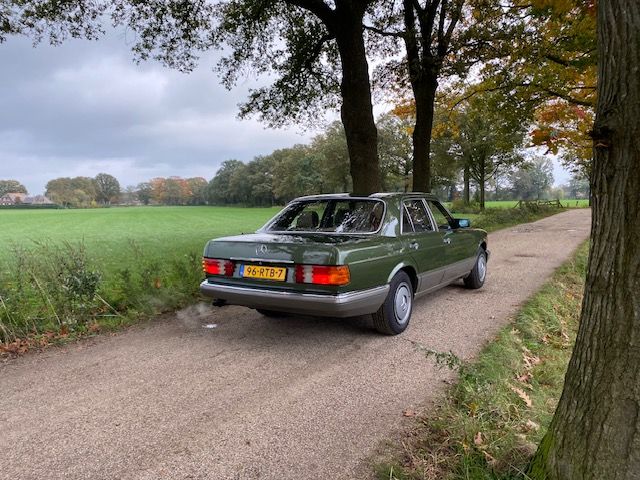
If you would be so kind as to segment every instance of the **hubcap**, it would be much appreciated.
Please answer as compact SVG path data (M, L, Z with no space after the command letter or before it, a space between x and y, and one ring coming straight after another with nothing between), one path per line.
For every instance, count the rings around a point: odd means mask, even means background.
M478 270L478 276L480 281L483 282L485 278L486 274L487 267L486 263L486 259L485 255L480 255L478 259L478 264L477 262Z
M394 310L396 321L402 325L408 321L411 311L412 294L410 287L405 283L401 283L396 290L394 302Z

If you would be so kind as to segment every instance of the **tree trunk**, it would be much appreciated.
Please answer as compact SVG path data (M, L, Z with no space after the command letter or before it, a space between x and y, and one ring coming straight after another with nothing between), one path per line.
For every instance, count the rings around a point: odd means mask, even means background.
M598 57L599 61L597 114L592 134L594 141L592 239L585 292L578 335L565 380L564 390L553 420L529 468L529 476L535 479L562 480L627 480L640 478L640 154L640 84L637 73L640 69L640 0L608 0L598 2Z
M350 161L350 169L353 182L353 193L357 195L367 195L380 191L380 176L379 161L377 151L377 132L373 115L371 96L371 86L363 36L362 17L358 18L356 13L349 17L345 12L341 12L339 23L335 33L342 66L341 94L342 98L341 117L344 126Z
M424 79L412 79L412 86L415 100L416 114L416 121L412 137L413 145L413 191L424 192L430 192L431 188L431 173L430 150L431 138L434 114L434 110L435 96L438 84L436 77Z
M479 193L480 207L481 211L485 209L485 193L486 185L485 187L486 181L486 163L484 159L480 162L479 169L479 179L478 177L479 182L478 184L480 192Z
M469 165L465 163L463 174L464 187L463 200L465 205L469 205L470 203L470 172Z

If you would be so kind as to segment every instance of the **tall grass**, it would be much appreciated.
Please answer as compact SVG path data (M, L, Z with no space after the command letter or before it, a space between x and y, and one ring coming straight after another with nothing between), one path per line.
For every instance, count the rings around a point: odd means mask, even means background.
M470 219L472 223L472 227L486 229L484 230L491 231L519 224L532 222L540 219L549 216L559 213L564 210L544 205L527 205L520 208L487 208L481 212L478 206L473 204L468 206L463 205L461 202L454 202L451 206L451 210L455 217L460 218L466 218Z
M0 258L0 342L8 344L24 339L39 339L46 334L48 338L80 334L96 328L108 328L136 320L143 316L179 307L196 297L201 276L199 257L194 254L178 255L163 261L147 253L134 242L129 245L131 261L127 266L108 271L88 255L85 244L68 242L53 244L40 242L28 247L13 244L10 255Z

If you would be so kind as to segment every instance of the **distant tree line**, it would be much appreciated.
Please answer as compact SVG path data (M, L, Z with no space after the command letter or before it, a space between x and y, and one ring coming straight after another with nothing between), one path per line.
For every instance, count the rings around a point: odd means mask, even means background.
M159 177L122 189L117 178L102 172L94 177L55 178L46 184L46 195L55 203L67 207L109 206L113 204L174 205L233 205L262 206L281 205L299 196L324 193L349 192L353 189L346 138L341 124L335 121L309 143L276 150L269 154L258 156L246 163L233 159L224 161L212 179L208 181L204 178ZM434 135L432 146L432 191L445 200L463 199L467 203L476 201L482 209L485 200L568 198L588 198L588 181L578 176L562 187L553 189L552 161L544 157L525 157L522 147L525 132L513 125L499 123L490 112L467 110L454 116L443 116L441 127ZM379 145L382 191L411 191L413 181L411 155L411 125L401 110L381 116L378 120ZM0 197L3 192L26 192L26 188L16 180L0 180Z
M528 157L522 154L524 131L507 134L508 125L502 133L496 126L475 117L461 119L454 137L444 132L434 136L432 154L433 192L445 200L466 199L467 203L475 201L484 208L484 200L538 199L559 198L588 198L588 181L577 177L568 185L553 189L553 169L551 161L544 157ZM237 205L260 206L279 205L301 195L352 191L351 176L345 137L341 125L335 122L322 134L314 138L310 144L277 150L266 156L259 156L247 163L236 160L226 160L207 186L207 203L214 205ZM410 191L412 187L411 136L410 124L397 115L389 114L380 118L378 122L382 191Z
M147 182L140 183L137 187L129 186L122 190L118 180L113 176L106 173L100 173L94 178L80 176L71 178L67 177L57 178L48 182L46 186L46 195L57 204L67 207L83 207L108 206L114 204L130 204L189 205L202 205L207 203L207 191L208 183L204 178L198 177L185 179L178 177L160 178L154 178Z
M118 202L121 191L120 185L117 179L111 175L104 173L100 173L94 178L80 176L76 177L62 177L51 180L47 183L45 195L54 202L65 207L86 207L102 205L108 205Z
M197 177L185 179L175 176L166 178L158 177L152 179L148 182L139 183L136 188L128 187L127 192L132 200L136 200L145 205L153 204L166 205L202 205L207 204L207 192L208 182L203 177Z

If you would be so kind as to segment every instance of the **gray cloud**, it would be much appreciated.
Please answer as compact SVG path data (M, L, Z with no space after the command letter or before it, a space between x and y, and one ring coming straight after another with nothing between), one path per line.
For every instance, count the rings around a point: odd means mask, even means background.
M213 54L202 58L198 69L190 74L182 74L154 63L134 64L126 35L112 31L98 42L71 40L58 47L43 45L33 48L29 39L11 38L0 46L0 63L2 70L0 81L0 178L15 178L24 183L32 194L42 192L47 181L56 177L81 175L92 176L103 171L115 175L123 186L138 183L156 176L202 176L208 179L212 177L222 161L232 158L247 160L276 149L307 141L312 134L293 127L287 130L266 129L256 120L237 121L237 104L245 98L249 87L258 83L250 78L231 92L224 89L211 69L217 60ZM566 182L569 175L554 158L555 184ZM376 114L388 109L388 105L376 105ZM335 113L329 111L327 120L336 119Z
M249 86L256 86L252 79L230 92L224 89L211 69L215 62L214 54L203 57L199 68L189 75L170 70L154 63L134 64L124 35L113 32L99 42L73 40L57 47L43 45L33 48L28 38L12 38L0 46L0 64L4 66L0 87L0 178L15 178L23 182L32 193L40 193L49 179L61 176L83 175L92 176L102 171L114 174L123 185L133 184L158 176L178 175L211 178L222 161L231 158L248 160L257 155L270 153L273 149L307 141L312 134L296 128L281 130L266 129L256 120L237 121L237 104L245 98Z

